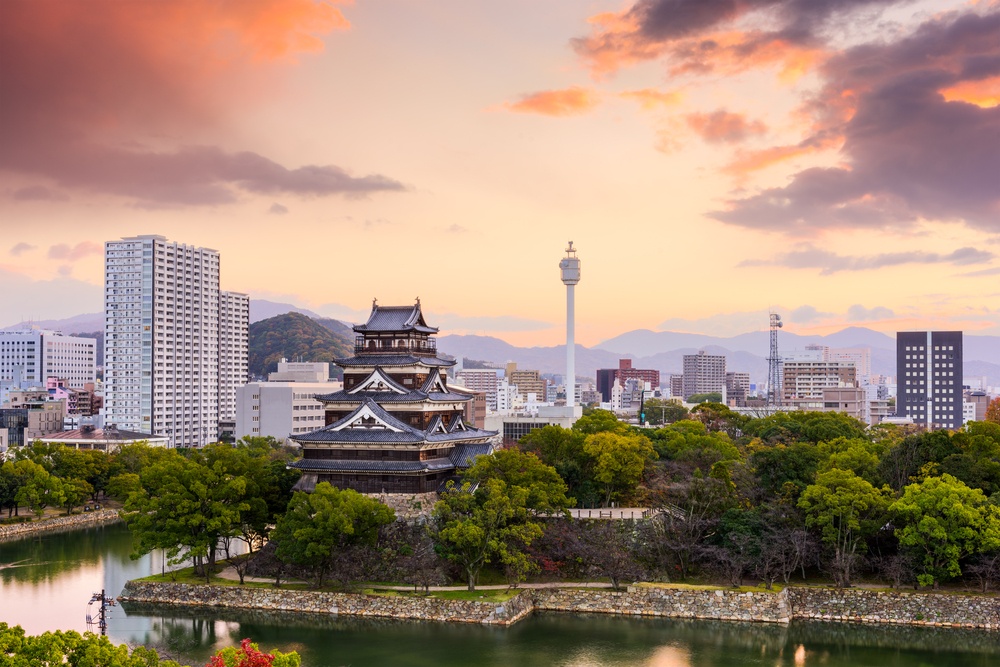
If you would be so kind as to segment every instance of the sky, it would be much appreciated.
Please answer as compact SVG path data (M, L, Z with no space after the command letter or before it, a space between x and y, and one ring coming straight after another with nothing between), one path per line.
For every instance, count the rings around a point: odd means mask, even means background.
M789 331L821 334L856 325L883 331L934 328L1000 335L1000 1L942 0L335 0L4 0L0 5L0 326L101 311L104 241L147 233L221 252L222 288L297 305L348 321L364 321L374 297L384 304L421 302L431 323L446 333L491 334L518 345L554 345L565 339L565 296L557 265L571 239L583 264L576 293L577 341L588 346L634 328L728 335L767 328L769 310L781 313Z

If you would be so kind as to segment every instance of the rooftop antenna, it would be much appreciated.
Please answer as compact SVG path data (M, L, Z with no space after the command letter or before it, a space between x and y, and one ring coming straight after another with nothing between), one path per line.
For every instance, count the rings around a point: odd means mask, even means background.
M768 383L767 406L773 406L781 404L781 363L778 348L778 342L777 335L778 329L783 328L783 323L779 314L772 312L770 314L770 350L768 360Z

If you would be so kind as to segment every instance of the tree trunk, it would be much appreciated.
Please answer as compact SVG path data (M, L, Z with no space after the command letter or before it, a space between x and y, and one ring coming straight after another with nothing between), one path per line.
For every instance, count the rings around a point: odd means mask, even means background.
M468 591L475 591L475 573L471 568L467 568L468 584Z

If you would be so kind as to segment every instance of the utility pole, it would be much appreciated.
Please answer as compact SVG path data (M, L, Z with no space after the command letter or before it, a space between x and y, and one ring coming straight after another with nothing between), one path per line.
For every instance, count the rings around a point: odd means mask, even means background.
M86 617L86 621L88 628L92 628L95 622L89 608L95 603L99 603L98 618L96 622L102 636L106 636L107 632L107 608L115 606L116 603L114 599L106 596L106 592L103 588L100 593L94 593L88 604L88 611Z

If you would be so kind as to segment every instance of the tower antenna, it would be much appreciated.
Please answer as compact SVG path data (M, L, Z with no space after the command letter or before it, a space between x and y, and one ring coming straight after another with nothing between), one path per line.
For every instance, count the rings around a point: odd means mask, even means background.
M780 405L782 399L781 384L781 363L778 348L778 341L777 337L778 329L783 328L783 323L779 314L772 312L770 314L770 350L768 360L768 383L767 406L773 406Z
M561 279L566 286L567 292L566 355L566 406L571 409L575 404L575 295L574 290L580 279L580 261L576 256L576 250L573 246L573 242L569 241L565 257L560 261Z

